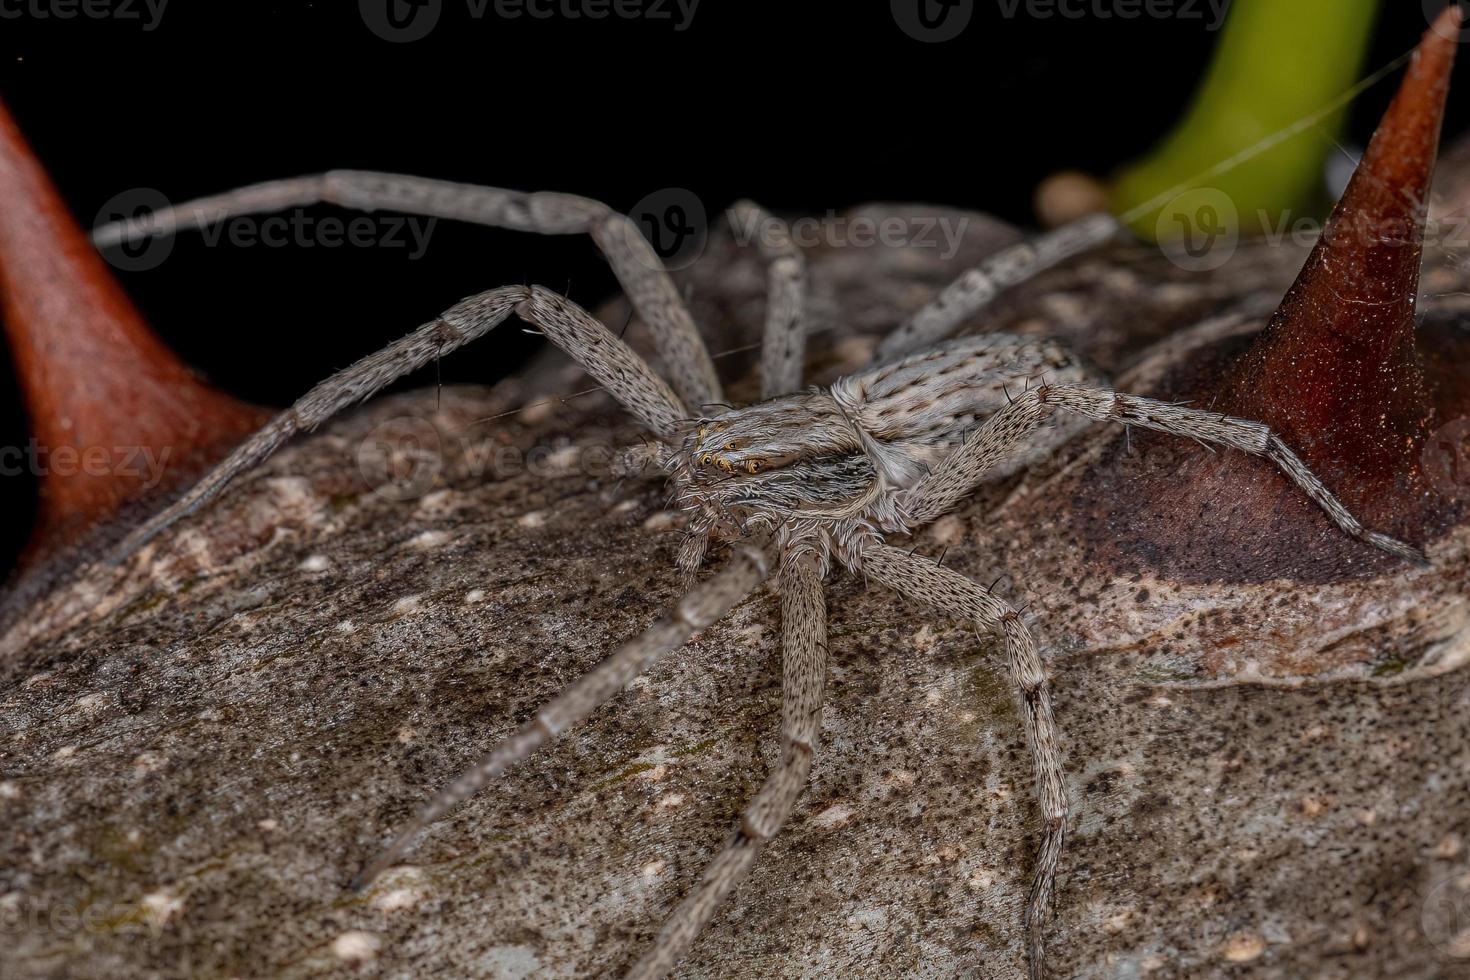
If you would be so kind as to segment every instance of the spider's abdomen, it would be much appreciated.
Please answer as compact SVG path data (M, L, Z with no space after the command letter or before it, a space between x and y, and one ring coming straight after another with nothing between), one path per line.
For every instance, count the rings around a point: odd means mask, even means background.
M873 369L840 379L831 389L832 397L864 436L865 448L892 486L908 486L961 441L965 434L1008 403L1009 395L1042 380L1055 384L1095 380L1095 376L1061 343L1048 339L1031 339L1001 332L944 342ZM1017 456L1004 472L1013 472L1049 452L1071 430L1039 436L1034 451Z

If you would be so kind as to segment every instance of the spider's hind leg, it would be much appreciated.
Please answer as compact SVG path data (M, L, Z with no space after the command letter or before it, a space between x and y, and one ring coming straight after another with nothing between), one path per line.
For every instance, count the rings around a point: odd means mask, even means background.
M685 643L695 632L719 621L763 581L768 572L766 555L747 547L737 552L731 563L705 583L682 597L669 615L607 657L591 671L572 683L482 760L437 794L387 848L377 855L349 885L355 890L366 886L404 854L420 832L479 791L512 764L525 758L572 726L579 723L667 653Z
M1094 214L999 251L961 275L942 290L940 294L882 339L874 356L874 363L881 363L931 345L951 335L959 326L986 306L1002 292L1031 278L1071 257L1099 246L1118 235L1122 226L1111 214Z
M1014 608L985 588L927 558L884 545L869 545L861 555L861 569L869 576L907 597L1000 634L1004 639L1009 671L1023 715L1035 768L1036 790L1042 812L1042 839L1025 917L1030 975L1039 979L1044 973L1044 932L1065 837L1068 804L1059 747L1060 738L1053 714L1047 678L1033 635Z

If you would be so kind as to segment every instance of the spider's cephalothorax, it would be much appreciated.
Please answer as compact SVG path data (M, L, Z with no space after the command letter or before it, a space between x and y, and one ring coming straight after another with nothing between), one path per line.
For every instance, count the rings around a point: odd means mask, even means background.
M963 275L880 344L881 364L802 393L804 262L788 236L768 233L758 241L770 269L762 359L762 402L691 422L692 407L721 403L720 381L678 290L629 219L594 201L561 194L531 194L382 174L345 171L248 188L150 216L154 231L219 221L237 212L319 200L451 217L542 233L586 232L598 241L671 374L668 383L605 325L564 297L538 286L506 286L465 299L399 341L329 378L250 439L179 501L134 531L120 546L124 555L205 502L299 431L308 430L396 379L483 335L515 312L567 352L658 440L691 532L678 561L690 574L689 589L667 616L566 688L473 768L440 792L356 880L365 884L401 857L421 830L608 700L658 659L727 614L776 569L784 646L781 757L725 846L629 975L646 979L667 974L789 815L808 778L819 739L827 660L825 577L834 561L879 584L1000 636L1034 762L1041 842L1025 920L1030 972L1042 972L1042 933L1061 856L1068 810L1061 755L1044 666L1031 630L1011 604L955 571L886 541L925 525L965 500L977 486L1044 457L1078 425L1100 420L1135 425L1266 457L1347 534L1409 560L1424 560L1417 550L1362 526L1271 429L1261 423L1112 391L1057 342L995 333L953 341L945 338L1001 290L1118 233L1112 218L1093 217L997 254ZM711 536L742 542L704 582L694 580ZM97 230L98 242L117 242L132 228L127 222ZM754 224L779 231L781 225L757 213Z
M693 423L664 463L674 473L680 505L689 512L689 533L731 539L799 524L825 560L834 552L850 567L861 562L858 539L867 534L906 533L914 524L904 510L904 493L963 442L965 435L1013 401L1034 380L1052 385L1079 383L1096 377L1059 343L997 333L943 342L860 373L841 378L831 386L778 397ZM1028 448L996 466L991 475L1004 476L1045 455L1074 432L1080 421L1072 417L1068 424L1039 429ZM685 551L684 560L704 552L701 541Z

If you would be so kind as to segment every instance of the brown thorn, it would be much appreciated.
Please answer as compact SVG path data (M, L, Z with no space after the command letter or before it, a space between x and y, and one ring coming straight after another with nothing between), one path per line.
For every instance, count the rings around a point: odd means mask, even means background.
M269 418L269 413L218 392L195 375L152 333L70 213L5 108L0 104L0 285L0 307L36 449L36 468L41 478L39 515L27 549L27 562L38 560L116 515L125 504L178 485L196 475Z

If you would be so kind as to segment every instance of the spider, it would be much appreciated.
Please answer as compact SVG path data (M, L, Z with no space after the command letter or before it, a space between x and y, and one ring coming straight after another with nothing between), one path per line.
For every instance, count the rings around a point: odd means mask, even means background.
M1003 598L953 570L891 544L960 504L983 482L1018 470L1050 453L1075 427L1102 420L1136 425L1269 458L1346 533L1407 560L1424 561L1420 551L1362 526L1265 424L1114 391L1061 343L999 333L944 339L999 292L1121 233L1115 219L1096 215L999 252L964 274L882 341L872 365L825 388L804 389L803 256L780 225L749 201L734 206L741 224L765 229L757 243L768 270L759 403L695 416L722 403L721 387L708 353L663 263L629 218L596 201L560 193L527 193L362 171L335 171L247 187L96 229L98 245L220 221L233 215L320 203L450 218L545 234L588 233L604 253L667 366L671 385L603 324L567 298L539 286L505 286L467 298L401 339L319 384L248 440L183 496L130 534L113 557L118 561L209 500L287 441L434 359L487 333L515 312L569 354L657 440L653 459L669 476L690 532L676 559L686 578L686 593L665 617L576 680L472 768L438 793L351 884L360 889L401 858L421 831L606 702L663 656L722 618L774 573L781 607L783 663L780 760L703 876L628 975L643 980L668 974L786 820L807 782L819 740L828 657L824 581L836 565L1001 637L1032 756L1043 832L1024 920L1030 976L1044 975L1044 933L1069 818L1060 744L1038 642L1019 611ZM729 562L702 582L697 578L713 540L731 545Z

